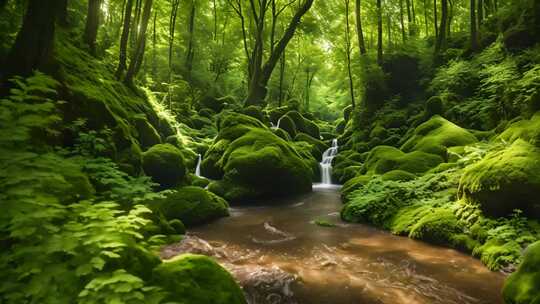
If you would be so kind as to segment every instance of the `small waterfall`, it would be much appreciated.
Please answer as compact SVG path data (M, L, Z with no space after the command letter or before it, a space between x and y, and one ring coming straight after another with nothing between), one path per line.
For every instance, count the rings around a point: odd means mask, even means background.
M323 153L322 160L320 163L321 173L321 183L327 185L333 184L332 183L332 178L331 180L332 170L332 162L333 158L337 155L338 151L338 144L337 139L333 139L332 144L332 146Z
M202 157L201 158L201 154L198 154L198 161L196 167L195 174L197 177L201 177L200 169Z

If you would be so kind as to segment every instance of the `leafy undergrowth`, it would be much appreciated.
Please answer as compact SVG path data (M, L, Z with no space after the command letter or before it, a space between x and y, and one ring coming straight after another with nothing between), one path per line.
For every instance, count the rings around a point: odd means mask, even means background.
M74 145L60 148L54 146L63 132L61 112L57 109L65 102L57 101L60 83L47 76L39 73L27 79L16 78L10 96L0 101L0 200L4 209L0 216L0 243L3 249L0 255L1 303L159 303L178 296L177 291L153 273L163 263L153 251L166 242L179 239L172 222L166 223L142 203L159 198L164 194L152 192L154 185L148 177L133 177L119 170L115 162L102 154L109 149L108 130L94 131L80 131L81 120L68 127L79 132ZM217 291L207 290L210 297L215 292L223 296L229 293L238 295L238 287L231 278L227 277L229 287ZM221 273L225 271L215 263L204 269L209 273ZM240 295L227 303L244 303Z
M516 210L508 217L493 218L485 215L477 205L467 203L457 198L457 190L464 167L479 160L487 153L486 146L478 145L469 148L459 161L453 164L445 164L444 170L435 169L421 177L408 181L398 181L386 180L381 176L374 176L363 186L347 195L346 199L347 203L340 214L344 220L354 222L367 222L388 230L395 234L402 235L436 244L449 246L468 253L479 258L490 270L511 270L520 263L523 248L540 239L540 222L524 216L520 210ZM488 146L492 149L501 149L501 146Z

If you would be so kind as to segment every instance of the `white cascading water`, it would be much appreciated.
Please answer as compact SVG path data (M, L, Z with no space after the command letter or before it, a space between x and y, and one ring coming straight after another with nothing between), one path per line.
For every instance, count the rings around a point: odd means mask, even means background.
M274 126L273 123L271 123L272 127L272 129L278 129L280 128L280 124L281 120L283 117L282 117L278 119L277 123L278 124Z
M323 153L322 160L320 163L321 173L321 183L327 185L331 185L332 183L331 174L332 176L332 162L333 158L337 155L338 151L338 144L337 139L333 139L332 144L332 146Z
M197 177L201 177L200 169L202 157L201 158L201 154L198 154L198 161L196 167L195 174Z

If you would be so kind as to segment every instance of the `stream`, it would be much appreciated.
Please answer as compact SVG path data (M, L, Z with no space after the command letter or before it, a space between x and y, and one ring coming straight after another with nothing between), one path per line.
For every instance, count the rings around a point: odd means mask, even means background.
M243 288L250 304L283 303L312 304L316 303L403 304L462 304L475 303L496 304L503 303L500 293L505 278L502 274L490 271L478 260L457 251L394 235L366 225L341 222L339 215L341 204L338 187L316 184L312 193L294 197L270 200L249 206L231 208L231 216L193 229L182 242L165 247L161 254L163 258L169 258L181 253L188 252L212 256L230 271ZM314 224L315 219L333 223L336 227L325 227Z

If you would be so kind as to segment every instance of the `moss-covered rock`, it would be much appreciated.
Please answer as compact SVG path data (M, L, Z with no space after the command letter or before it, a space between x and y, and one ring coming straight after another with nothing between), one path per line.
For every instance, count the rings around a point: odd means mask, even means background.
M382 175L382 179L386 181L386 180L395 181L408 181L416 178L416 175L413 174L402 170L392 170Z
M152 177L152 180L161 185L162 187L167 188L173 187L181 183L186 176L186 166L181 152L175 146L168 144L160 144L152 147L147 151L143 153L143 168L146 174Z
M201 98L198 103L199 108L201 109L205 108L210 109L216 113L218 113L224 109L225 105L225 100L222 98L218 98L210 95L206 95Z
M539 209L537 195L540 191L540 149L522 140L517 140L510 146L502 150L489 153L480 161L466 167L460 181L459 192L460 197L471 203L479 204L482 210L488 215L503 216L510 214L515 209L522 209L526 214L538 216Z
M217 195L199 187L191 186L187 186L174 190L172 190L164 194L164 197L153 200L147 203L151 209L162 213L168 221L179 219L187 226L191 226L204 223L228 215L228 205L226 201Z
M297 131L308 134L314 138L320 138L320 131L318 126L313 122L307 119L301 114L297 111L289 111L285 116L290 118L294 123Z
M210 258L206 256L189 254L183 254L172 259L165 261L153 270L152 280L155 285L163 287L167 293L165 302L189 304L243 304L247 303L241 289L230 274L218 264Z
M506 304L535 304L540 303L540 242L537 242L530 245L524 252L523 261L516 272L511 275L506 281L503 290L503 296Z
M297 133L297 130L296 125L292 119L288 116L284 116L279 119L278 124L279 128L285 131L289 134L291 138L295 138Z
M294 140L297 141L303 141L308 143L312 145L313 149L312 150L312 154L316 160L322 160L322 155L329 147L327 144L320 140L312 137L311 136L304 133L298 133Z
M296 150L294 146L276 135L259 121L248 116L234 113L230 113L220 121L220 131L214 144L205 155L201 167L203 175L213 178L206 172L213 171L223 174L220 181L210 184L209 189L223 195L226 199L237 202L264 197L285 195L310 191L313 171L311 158L306 159Z
M150 124L146 118L141 116L136 116L138 117L134 117L134 124L137 130L138 134L138 138L142 148L144 149L162 143L161 138L157 130Z
M414 131L413 135L402 145L401 149L405 152L418 151L422 151L427 153L436 154L446 158L447 150L448 147L468 145L477 142L476 137L468 131L437 115L426 122L418 126Z
M498 138L508 142L513 142L519 139L521 139L532 143L538 145L540 144L540 112L538 112L530 118L532 119L525 119L517 121L513 123L505 130L500 134Z
M426 101L425 110L426 114L429 116L438 115L442 115L444 112L444 105L442 99L438 96L433 96Z
M376 146L369 154L364 165L364 171L371 174L383 174L395 170L400 170L415 174L419 173L423 173L443 162L443 160L440 156L420 151L414 151L410 153L406 153L394 147L386 146Z
M421 217L419 221L412 227L409 236L412 238L421 239L432 243L441 244L448 244L450 241L453 235L462 231L457 218L450 208L441 208L430 209L430 212Z
M361 188L369 182L372 178L371 176L365 175L359 175L349 180L344 184L340 190L341 194L341 197L344 203L347 203L349 200L349 195L353 192Z
M284 140L289 142L293 140L292 139L288 132L280 128L276 129L273 129L274 134L276 134L276 135Z
M260 107L252 105L242 109L242 113L246 115L254 118L259 120L260 121L264 122L264 116Z

